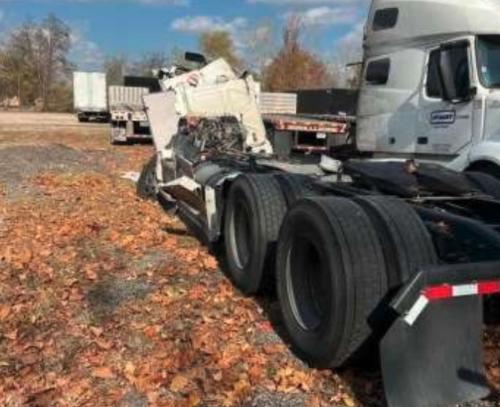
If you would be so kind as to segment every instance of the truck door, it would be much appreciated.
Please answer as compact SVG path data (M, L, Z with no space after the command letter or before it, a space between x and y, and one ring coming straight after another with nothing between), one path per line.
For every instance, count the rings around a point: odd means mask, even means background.
M472 98L466 97L459 100L448 100L444 83L442 71L443 67L442 63L443 53L446 52L447 66L450 70L448 77L453 82L452 86L462 95L471 95L471 50L469 41L461 41L430 51L420 99L420 106L418 115L416 151L417 155L449 157L451 160L472 142L473 112L473 105Z

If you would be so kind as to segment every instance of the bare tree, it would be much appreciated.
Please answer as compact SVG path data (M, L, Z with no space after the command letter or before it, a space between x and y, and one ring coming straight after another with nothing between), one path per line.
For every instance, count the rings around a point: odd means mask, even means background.
M165 66L180 65L184 65L188 62L186 61L185 60L184 53L182 49L176 46L175 46L170 50L169 54L166 59L166 62Z
M47 109L49 105L49 101L54 84L59 75L64 75L68 73L69 62L67 58L71 45L71 32L69 27L61 20L51 14L34 30L33 41L33 51L39 87L39 91L42 102L43 111Z
M122 55L116 55L107 57L104 63L104 69L106 73L107 84L110 86L116 85L121 86L124 82L124 76L126 75L128 67L128 61L126 57Z
M50 107L52 92L55 87L69 86L69 74L71 65L67 58L71 44L69 27L55 16L50 15L40 23L29 21L14 29L8 34L0 50L0 82L5 93L3 97L17 95L23 104L33 104L37 98L41 101L41 106L45 111Z
M24 103L32 103L37 96L36 73L33 59L32 46L32 40L33 25L30 23L24 23L23 25L15 29L10 32L2 45L0 56L0 86L2 93L2 98L16 96Z
M71 47L71 29L63 22L51 13L42 23L38 29L36 35L36 46L39 50L38 57L40 62L39 64L41 88L41 95L44 111L49 105L49 100L56 78L60 75L67 75L70 68L70 64L67 57Z
M164 53L160 52L151 52L145 54L141 56L140 60L136 62L132 68L132 72L140 76L144 76L149 77L153 76L153 70L155 70L166 66L168 59Z
M269 65L275 56L279 47L272 21L263 20L254 27L248 30L244 33L243 40L245 47L245 63L253 72L256 76L260 78L265 70L266 66Z

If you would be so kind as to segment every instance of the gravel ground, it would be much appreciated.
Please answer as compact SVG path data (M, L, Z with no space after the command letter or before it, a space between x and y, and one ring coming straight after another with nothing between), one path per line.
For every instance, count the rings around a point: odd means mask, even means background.
M32 177L41 173L49 171L53 171L69 173L76 171L90 170L97 171L104 171L104 164L109 164L110 160L117 161L123 161L123 157L118 153L113 154L105 151L79 151L61 144L52 144L54 145L32 146L34 145L22 146L17 146L0 149L0 183L4 184L6 193L8 198L15 198L27 194L36 192L26 181Z

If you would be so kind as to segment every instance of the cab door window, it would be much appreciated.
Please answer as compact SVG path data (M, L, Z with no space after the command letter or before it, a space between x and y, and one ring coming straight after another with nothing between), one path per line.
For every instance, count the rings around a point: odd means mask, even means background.
M435 50L430 53L428 67L426 88L426 92L428 97L435 98L441 98L442 94L441 83L439 75L439 66L440 50Z
M468 42L460 42L455 44L445 45L439 49L431 51L429 57L426 86L426 93L428 97L452 100L466 98L470 93L471 85L469 63L469 46Z

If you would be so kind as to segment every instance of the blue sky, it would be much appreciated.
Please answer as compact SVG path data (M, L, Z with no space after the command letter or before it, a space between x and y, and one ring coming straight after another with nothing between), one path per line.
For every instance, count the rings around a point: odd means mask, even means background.
M0 30L5 31L27 19L39 19L50 13L54 13L70 25L74 34L72 57L82 68L98 68L105 55L124 54L136 59L143 53L150 51L162 51L167 53L174 47L185 49L196 49L200 32L212 29L225 29L232 33L238 45L239 52L245 53L245 41L264 21L267 28L271 25L276 39L287 16L292 13L301 15L307 28L305 39L308 46L319 52L333 55L339 43L350 51L359 47L363 21L368 11L369 0L0 0Z

